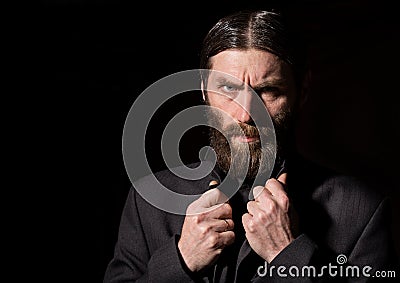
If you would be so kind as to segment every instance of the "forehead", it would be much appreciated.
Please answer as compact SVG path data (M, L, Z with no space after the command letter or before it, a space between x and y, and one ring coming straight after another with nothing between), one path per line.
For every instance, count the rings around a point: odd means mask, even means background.
M245 50L240 50L230 49L219 53L211 58L210 57L211 69L214 70L230 74L232 76L252 85L256 84L267 79L282 79L287 78L288 75L291 75L290 68L288 64L281 60L275 55L266 51L253 49Z

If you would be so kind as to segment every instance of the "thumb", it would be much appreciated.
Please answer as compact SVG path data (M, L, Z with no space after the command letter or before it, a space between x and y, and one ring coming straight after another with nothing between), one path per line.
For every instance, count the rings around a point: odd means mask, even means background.
M257 199L265 188L266 187L261 186L257 186L253 188L253 191L254 199Z
M215 205L224 203L228 201L228 197L222 192L217 188L214 188L209 190L202 194L200 198L197 200L200 207L207 208L209 208ZM213 182L210 182L210 186L212 185L216 185L215 181L211 181Z
M287 177L287 173L284 173L280 175L277 179L277 180L285 186L286 184Z

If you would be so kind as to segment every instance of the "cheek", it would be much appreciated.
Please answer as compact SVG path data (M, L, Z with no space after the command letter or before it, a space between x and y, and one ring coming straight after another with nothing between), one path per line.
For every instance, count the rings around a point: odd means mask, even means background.
M233 101L226 98L220 95L216 94L212 92L208 92L208 101L209 105L215 107L224 111L228 113L228 114L232 114L231 113L234 108L234 104Z
M222 104L223 106L223 102L220 96L219 98L219 95L214 93L215 92L209 91L207 93L207 97L209 105L214 107L221 108Z
M215 116L213 116L213 118L218 120L219 125L224 129L229 125L232 123L232 116L231 112L233 107L232 106L227 99L225 99L220 95L213 93L209 91L207 95L207 97L208 105L219 109L223 111L223 113L219 113L219 115Z
M263 99L265 105L268 111L271 116L275 116L283 110L288 108L289 106L288 100L286 96L282 96L275 99Z

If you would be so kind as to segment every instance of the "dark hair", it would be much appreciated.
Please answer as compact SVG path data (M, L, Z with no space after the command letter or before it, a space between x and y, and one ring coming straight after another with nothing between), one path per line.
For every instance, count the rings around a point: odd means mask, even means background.
M281 13L274 11L240 11L219 20L208 33L204 39L200 57L200 69L211 69L210 58L227 49L235 49L244 50L252 48L266 51L274 54L292 66L296 82L301 84L306 67L306 58L304 45L298 36L291 28L286 20Z

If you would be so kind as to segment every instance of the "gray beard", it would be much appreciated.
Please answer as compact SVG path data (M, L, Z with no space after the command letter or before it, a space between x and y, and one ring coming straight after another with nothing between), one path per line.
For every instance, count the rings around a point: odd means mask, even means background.
M241 135L235 131L233 127L227 127L223 134L214 128L210 127L210 145L215 151L217 158L217 163L220 169L226 174L230 169L234 178L243 177L243 170L246 170L247 160L248 160L247 172L245 176L246 179L255 179L258 174L263 174L267 172L272 172L277 151L285 156L285 140L291 115L290 111L286 110L272 118L274 123L276 142L276 148L270 136L272 129L266 127L262 127L258 129L252 125L244 124L240 125L246 135L255 136L263 136L264 144L261 144L260 138L257 142L247 143L235 142L231 140L232 148L232 153L227 139L231 138L236 135ZM214 124L220 125L221 118L214 112L209 112L206 117ZM247 147L249 152L249 156L247 156ZM230 159L233 157L235 162Z
M272 145L268 144L261 146L261 142L248 143L232 142L232 157L235 158L235 162L232 162L231 157L231 150L227 139L217 130L211 127L210 132L210 145L215 150L217 157L217 164L222 171L226 173L230 170L234 178L240 178L243 174L243 170L246 170L247 161L248 163L246 177L248 179L254 179L259 174L264 173L272 169L274 157L275 157L275 151ZM249 156L247 156L247 149L249 152Z

